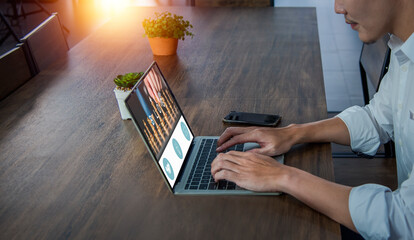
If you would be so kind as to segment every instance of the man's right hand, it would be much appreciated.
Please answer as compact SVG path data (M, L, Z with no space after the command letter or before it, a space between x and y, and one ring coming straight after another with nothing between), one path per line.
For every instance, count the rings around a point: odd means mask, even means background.
M218 145L217 152L221 152L234 145L249 142L253 142L258 144L262 147L249 150L252 152L261 154L269 156L274 156L279 155L285 153L290 150L292 146L296 143L294 137L291 126L280 128L256 127L228 127L220 137L217 144Z

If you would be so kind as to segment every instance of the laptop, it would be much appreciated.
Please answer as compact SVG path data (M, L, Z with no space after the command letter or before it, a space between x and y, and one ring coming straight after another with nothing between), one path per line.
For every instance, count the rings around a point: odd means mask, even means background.
M156 62L153 62L135 86L125 100L126 106L131 116L131 119L141 136L154 161L167 185L173 194L210 195L241 195L245 194L276 195L280 193L263 193L255 192L243 189L231 182L223 180L216 183L211 175L211 163L215 158L217 154L216 152L218 136L194 136L194 135L181 109ZM250 149L260 147L255 143L245 143L245 144L233 146L230 150L246 151ZM274 158L283 164L284 156L282 155Z

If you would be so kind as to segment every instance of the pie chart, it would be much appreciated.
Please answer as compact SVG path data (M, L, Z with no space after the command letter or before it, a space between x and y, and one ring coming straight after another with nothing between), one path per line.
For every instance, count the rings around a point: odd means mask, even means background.
M177 155L180 159L183 159L183 154L180 146L177 140L175 139L172 140L174 150Z
M174 180L174 172L170 163L165 157L163 160L163 165L165 172L169 179Z
M185 138L189 141L190 141L190 134L188 129L185 123L183 122L181 122L181 129Z

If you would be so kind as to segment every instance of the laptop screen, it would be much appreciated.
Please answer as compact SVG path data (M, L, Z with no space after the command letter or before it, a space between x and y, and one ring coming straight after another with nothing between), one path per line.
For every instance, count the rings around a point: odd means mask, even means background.
M131 115L150 151L162 170L172 189L173 188L194 136L190 130L188 124L184 118L180 108L162 74L157 64L154 62L135 86L125 102L130 111Z

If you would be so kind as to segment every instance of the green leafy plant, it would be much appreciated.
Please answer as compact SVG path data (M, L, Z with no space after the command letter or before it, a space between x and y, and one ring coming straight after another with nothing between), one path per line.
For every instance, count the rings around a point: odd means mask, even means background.
M193 38L194 34L188 30L193 27L189 21L183 19L183 17L166 11L162 13L155 12L155 18L149 18L145 19L142 23L145 31L144 37L146 36L150 38L156 37L167 38L175 38L179 39L184 40L186 36L191 36Z
M117 89L124 90L122 91L127 91L131 89L138 81L144 73L142 72L136 73L138 72L134 72L132 73L127 73L123 75L118 75L114 80L115 84L117 85Z

